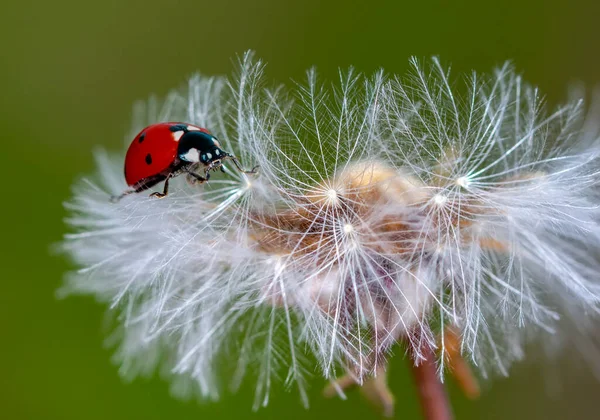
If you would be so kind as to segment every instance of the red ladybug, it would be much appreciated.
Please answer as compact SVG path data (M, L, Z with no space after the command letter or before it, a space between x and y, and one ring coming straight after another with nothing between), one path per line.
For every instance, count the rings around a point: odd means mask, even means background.
M243 173L256 173L256 167L249 171L243 170L235 156L223 150L215 137L206 129L188 123L166 122L151 125L143 129L133 140L126 154L124 171L126 182L132 189L125 192L120 196L112 198L114 202L126 195L146 190L165 180L163 193L155 192L150 196L162 198L168 194L169 180L174 177L186 172L189 181L203 183L210 178L209 171L219 169L224 172L223 160L232 160L236 167ZM195 172L199 170L203 171L203 176Z

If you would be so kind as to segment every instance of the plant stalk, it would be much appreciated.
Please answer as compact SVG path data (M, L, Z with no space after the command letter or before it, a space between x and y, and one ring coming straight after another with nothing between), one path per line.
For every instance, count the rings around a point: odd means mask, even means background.
M409 362L423 414L424 420L453 420L452 410L446 392L444 384L442 383L438 374L435 359L435 355L430 346L426 345L420 349L420 355L417 361L417 356L411 351Z

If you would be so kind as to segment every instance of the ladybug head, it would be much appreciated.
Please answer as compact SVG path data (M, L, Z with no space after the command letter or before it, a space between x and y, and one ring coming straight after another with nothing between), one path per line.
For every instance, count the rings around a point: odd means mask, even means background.
M179 140L178 153L179 159L185 162L195 163L199 162L207 166L216 161L219 161L229 155L219 147L220 145L215 137L208 133L200 131L186 131Z

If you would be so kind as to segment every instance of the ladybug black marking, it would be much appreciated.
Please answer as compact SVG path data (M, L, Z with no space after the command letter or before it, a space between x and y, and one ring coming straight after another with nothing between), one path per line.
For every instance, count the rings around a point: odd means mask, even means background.
M147 154L145 158L145 161L147 165L151 165L152 163L152 158L151 154Z
M145 132L141 134L138 140L138 143L142 143L144 141L146 134Z
M182 124L174 124L169 127L169 129L171 132L175 132L180 131L188 132L188 125Z

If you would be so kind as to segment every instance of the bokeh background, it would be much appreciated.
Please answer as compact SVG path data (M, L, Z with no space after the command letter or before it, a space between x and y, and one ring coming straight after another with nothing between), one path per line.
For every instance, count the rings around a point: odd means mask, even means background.
M1 257L0 273L0 418L7 419L282 419L359 419L378 418L355 391L346 402L320 399L321 379L312 380L310 412L302 409L297 395L278 389L270 406L254 414L251 410L253 391L250 386L216 404L177 401L169 396L167 385L157 377L125 384L110 361L110 350L104 347L103 308L87 297L57 301L54 293L70 263L49 251L64 233L62 202L69 198L71 184L79 175L93 170L92 147L99 145L116 151L123 147L124 135L129 129L132 102L179 86L196 70L211 75L231 72L233 56L251 48L268 63L268 76L281 82L302 78L305 69L315 64L324 78L335 78L338 67L352 66L369 73L383 66L388 72L404 72L409 56L427 57L436 54L452 65L455 73L472 70L486 71L508 59L553 102L564 100L570 82L583 81L590 87L600 83L600 5L596 0L578 1L373 1L189 0L91 0L2 0L0 7L0 171ZM528 362L514 367L511 377L486 383L484 396L476 402L467 401L450 382L450 391L457 419L599 419L600 385L585 369L578 371L559 365L539 365L534 349ZM419 407L401 356L394 359L390 383L398 399L397 418L419 419ZM548 382L548 374L558 379Z

